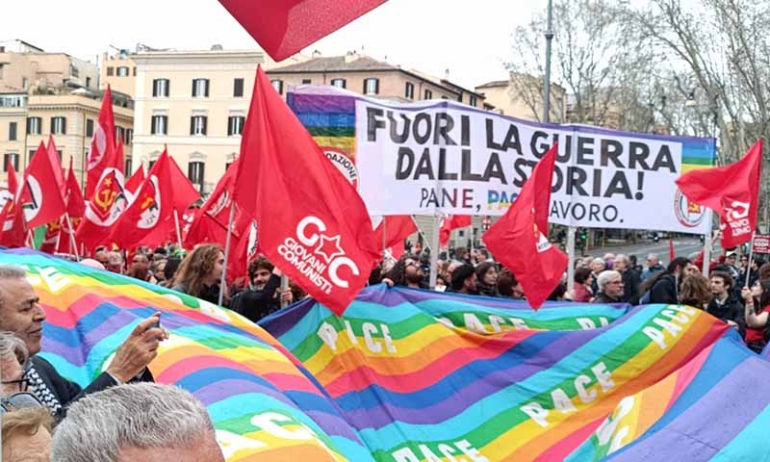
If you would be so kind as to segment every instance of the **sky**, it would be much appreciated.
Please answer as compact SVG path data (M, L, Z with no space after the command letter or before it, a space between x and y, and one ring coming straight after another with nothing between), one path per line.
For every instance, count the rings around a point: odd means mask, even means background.
M374 58L442 77L448 68L450 80L469 88L494 80L504 79L506 75L504 63L511 59L512 34L517 25L529 22L533 13L546 9L546 0L530 2L511 0L391 0L305 50L306 55L318 50L325 56L340 55L352 50L362 51ZM93 61L112 46L133 50L139 42L154 48L173 48L179 50L209 49L213 44L220 44L226 49L257 49L256 43L216 0L133 0L127 1L97 0L2 0L2 16L6 19L0 29L0 40L20 39L51 52L64 52L79 58Z

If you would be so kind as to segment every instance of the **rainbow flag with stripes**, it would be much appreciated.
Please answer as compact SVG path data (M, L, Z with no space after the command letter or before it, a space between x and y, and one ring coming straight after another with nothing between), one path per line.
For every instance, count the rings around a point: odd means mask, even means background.
M342 89L333 88L331 93L329 87L315 86L304 87L301 93L291 92L287 93L287 103L310 133L318 145L328 150L329 148L343 153L350 159L355 159L356 127L356 94Z
M466 461L647 460L733 460L770 458L770 447L763 444L762 434L770 416L770 399L759 385L770 382L770 364L745 348L736 332L701 310L682 306L649 305L630 309L575 304L550 305L536 312L510 302L380 287L365 290L340 319L312 300L304 301L259 323L299 359L327 391L378 462Z
M139 322L157 311L162 313L162 325L170 331L170 339L162 344L157 357L150 366L157 382L175 384L190 391L206 405L217 430L217 437L227 461L371 461L372 457L352 427L348 424L311 375L269 334L245 318L192 297L125 277L27 250L0 251L0 263L24 266L46 312L42 356L49 360L63 376L85 386L104 370L112 354Z

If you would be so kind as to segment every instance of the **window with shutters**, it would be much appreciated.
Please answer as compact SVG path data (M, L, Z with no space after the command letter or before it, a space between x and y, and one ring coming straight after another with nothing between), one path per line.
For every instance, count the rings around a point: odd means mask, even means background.
M310 79L302 79L302 84L305 85L310 85L312 82L312 80Z
M106 72L107 72L107 76L114 76L114 67L107 67Z
M130 157L125 159L125 170L124 170L126 177L129 177L132 173L132 160Z
M164 115L155 115L152 117L151 128L151 134L156 135L167 135L168 117Z
M204 98L209 96L209 80L204 78L196 78L198 79L193 79L192 84L192 97Z
M245 116L230 116L228 120L228 136L241 135L243 128L245 120Z
M428 100L433 98L433 95L431 90L426 89L424 92L424 100Z
M331 85L335 87L342 88L346 88L346 80L341 78L336 78L331 80Z
M469 105L475 107L477 106L477 97L473 95L471 95L469 99Z
M206 135L207 129L207 116L197 115L191 117L190 130L190 134L200 136Z
M125 77L129 76L129 68L124 66L121 66L117 68L117 76L120 77Z
M406 82L405 87L405 97L408 99L414 99L414 86L415 85L410 82Z
M279 79L274 79L270 81L272 82L271 83L276 92L277 92L282 95L283 95L283 81Z
M202 191L203 187L204 179L204 163L200 161L196 161L188 163L188 178L194 185L198 187L199 191Z
M127 145L131 145L133 142L133 136L134 132L133 129L126 129L125 132L125 137L124 144Z
M29 117L27 120L27 133L30 135L40 135L42 128L42 119L39 117Z
M93 137L94 127L94 120L92 119L86 119L86 137L91 138Z
M125 132L124 128L116 125L115 128L115 142L122 141L125 143L124 140Z
M51 117L51 133L55 135L66 135L66 117Z
M169 97L169 91L170 87L168 79L153 79L153 97L162 98Z
M10 122L9 125L9 141L16 141L17 139L17 129L18 123L16 122Z
M369 95L377 95L379 92L379 78L368 78L364 80L364 94Z
M233 96L236 97L243 97L244 95L244 79L242 78L235 78L234 81L234 87Z
M13 165L14 170L18 172L19 166L19 153L6 153L4 156L3 169L4 173L9 171L9 165Z

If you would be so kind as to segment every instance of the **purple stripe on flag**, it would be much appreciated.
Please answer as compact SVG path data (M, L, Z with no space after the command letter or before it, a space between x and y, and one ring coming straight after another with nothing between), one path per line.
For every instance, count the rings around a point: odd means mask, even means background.
M236 394L255 393L266 395L288 405L295 406L286 396L283 392L277 390L248 380L240 379L227 379L216 381L194 392L194 395L207 406L229 398Z
M770 371L770 363L756 357L750 357L732 370L719 384L703 396L680 416L668 425L612 457L613 461L670 460L691 461L709 460L731 441L770 404L770 395L764 391Z
M291 102L291 108L296 113L355 113L355 108L356 98L350 96L334 95L308 95L294 93Z

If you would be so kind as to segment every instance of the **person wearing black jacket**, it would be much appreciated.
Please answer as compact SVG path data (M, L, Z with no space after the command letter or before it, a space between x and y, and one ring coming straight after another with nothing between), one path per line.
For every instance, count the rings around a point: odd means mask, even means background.
M629 257L623 254L619 254L614 258L613 269L621 273L624 291L621 301L629 303L633 305L637 305L640 297L639 290L641 282L641 276L633 267Z
M645 282L644 287L650 290L649 299L646 303L676 304L679 303L679 288L685 269L691 264L690 260L684 257L677 257L671 261L665 271L657 274Z
M740 332L742 336L745 334L745 324L744 307L742 301L731 293L734 283L732 276L729 273L716 271L710 274L710 285L713 298L709 303L706 311L713 316L718 318L734 327Z
M261 319L279 310L281 306L280 288L281 284L281 272L263 256L251 261L248 268L249 284L247 288L234 296L230 305L230 309L244 316L253 322L257 322ZM282 297L289 303L292 303L291 291L287 290Z
M23 268L9 265L0 265L0 330L5 330L24 341L31 358L24 373L28 382L28 391L32 392L56 416L64 416L68 405L86 395L117 385L134 381L154 381L147 367L156 356L159 342L168 338L167 332L159 327L160 312L140 322L134 329L126 340L117 350L108 368L89 385L85 389L61 376L49 362L35 355L40 352L43 330L43 325L46 315L33 288L26 278L26 272Z

